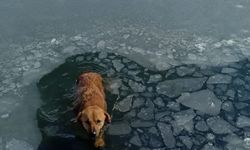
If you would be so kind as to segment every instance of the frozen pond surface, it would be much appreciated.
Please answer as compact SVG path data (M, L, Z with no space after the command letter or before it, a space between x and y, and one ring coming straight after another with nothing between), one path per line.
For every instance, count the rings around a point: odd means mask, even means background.
M250 4L248 0L211 0L175 0L153 0L118 1L96 0L72 1L58 0L52 1L10 0L0 2L0 124L0 150L17 150L37 149L41 141L42 137L37 124L37 110L43 103L36 85L40 78L64 62L66 58L76 54L97 51L117 53L128 58L145 70L134 70L133 65L124 72L124 68L128 67L126 63L114 58L107 58L107 61L113 61L113 69L109 74L115 75L120 74L124 82L118 79L113 86L115 90L111 92L111 96L121 94L117 88L124 84L129 87L131 95L117 106L117 115L125 116L122 122L118 122L107 132L113 136L121 137L116 129L121 126L125 128L126 148L131 148L142 145L145 149L149 148L165 147L174 148L220 149L224 148L231 149L249 149L250 138L249 133L249 115L248 111L249 83L248 71L249 65L248 59L250 54ZM100 61L108 56L93 57ZM150 94L160 94L162 97L150 97ZM143 74L138 76L138 72L149 73ZM122 106L129 101L129 106ZM201 104L200 97L204 97Z

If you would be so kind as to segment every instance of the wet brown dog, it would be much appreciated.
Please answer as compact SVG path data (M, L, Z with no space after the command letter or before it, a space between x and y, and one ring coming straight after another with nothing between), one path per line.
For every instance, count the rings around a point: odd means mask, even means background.
M102 78L98 73L88 72L89 73L84 73L79 76L77 83L77 101L81 101L80 111L79 112L77 116L77 120L80 121L83 126L90 135L95 138L95 142L94 144L96 148L102 148L105 146L104 135L104 127L105 123L109 123L111 122L111 118L109 114L107 112L107 105L105 100L105 96L103 83Z

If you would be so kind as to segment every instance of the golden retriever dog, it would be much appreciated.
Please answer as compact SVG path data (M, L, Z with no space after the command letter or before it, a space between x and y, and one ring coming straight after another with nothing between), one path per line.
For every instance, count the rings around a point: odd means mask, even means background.
M102 78L100 74L92 72L87 72L89 73L84 73L79 76L77 83L77 96L78 102L80 99L81 103L80 110L77 116L77 120L79 121L89 134L89 135L95 139L94 146L97 148L102 148L105 146L104 135L104 127L105 123L109 123L111 122L111 118L109 114L107 112L107 106L105 98L104 88Z

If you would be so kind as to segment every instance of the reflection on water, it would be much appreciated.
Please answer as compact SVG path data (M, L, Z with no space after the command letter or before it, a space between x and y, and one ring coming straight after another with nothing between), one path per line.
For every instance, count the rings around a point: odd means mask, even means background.
M150 149L162 149L169 148L192 149L222 149L226 148L232 150L236 148L245 149L249 147L249 134L248 127L250 126L249 99L250 83L249 74L250 64L247 60L237 63L233 63L223 67L215 67L201 68L194 65L186 65L163 71L151 71L124 57L111 53L102 53L87 53L70 57L61 65L50 73L46 75L39 81L38 86L43 102L37 113L39 128L43 135L43 139L38 149L40 150L65 149L72 149L76 150L85 149L93 149L84 130L76 123L72 121L75 116L72 106L74 100L75 88L75 80L79 74L85 71L94 71L100 73L104 78L105 82L108 106L108 110L113 116L111 125L108 126L106 133L107 149Z

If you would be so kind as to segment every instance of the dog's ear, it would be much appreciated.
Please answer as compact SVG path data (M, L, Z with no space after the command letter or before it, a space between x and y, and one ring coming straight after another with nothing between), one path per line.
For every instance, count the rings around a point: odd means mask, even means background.
M107 123L111 123L111 117L106 111L105 113L105 118L106 116L105 121Z

